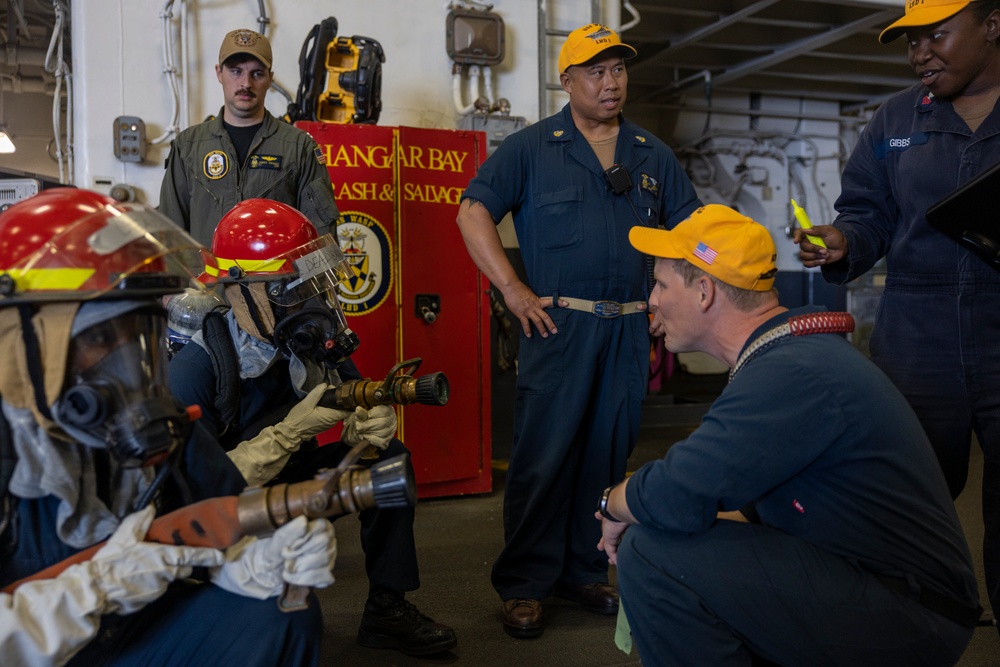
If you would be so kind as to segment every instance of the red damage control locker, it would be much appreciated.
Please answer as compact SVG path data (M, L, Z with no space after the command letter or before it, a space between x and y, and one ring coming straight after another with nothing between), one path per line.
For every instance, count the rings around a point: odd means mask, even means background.
M450 383L450 398L445 406L414 405L398 406L399 437L411 451L420 498L487 492L491 491L490 336L488 282L469 257L455 221L461 194L486 156L484 132L365 125L301 122L296 125L312 135L324 151L341 217L337 231L339 242L355 274L341 288L342 306L361 342L353 357L363 375L379 381L399 362L416 357L422 358L422 365L410 374L417 376L443 371Z

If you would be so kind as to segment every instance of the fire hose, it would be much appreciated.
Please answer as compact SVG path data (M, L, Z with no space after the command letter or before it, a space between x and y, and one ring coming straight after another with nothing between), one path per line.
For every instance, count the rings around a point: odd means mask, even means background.
M447 403L449 396L449 385L446 377L442 372L434 373L415 378L410 374L420 366L423 360L418 357L400 362L390 370L384 381L373 381L369 379L347 381L338 386L327 391L318 404L324 407L352 410L359 406L368 409L377 405L408 404L414 403L443 406Z
M248 488L239 495L211 498L186 506L154 519L145 540L158 543L225 549L247 536L265 537L300 515L309 519L338 517L372 508L392 508L413 506L416 501L416 488L412 464L407 453L364 467L354 464L371 445L363 440L354 446L335 469L321 471L313 479L295 483ZM422 361L416 358L399 363L389 373L385 381L352 380L328 391L320 403L343 409L370 408L379 405L419 403L444 406L448 399L448 381L442 372L416 378L400 371L414 371ZM102 542L7 586L0 592L11 593L26 582L53 578L72 565L89 560L104 546ZM282 609L291 610L302 607L309 589L288 585L279 602Z
M336 469L323 471L311 480L290 484L247 488L241 495L210 498L178 509L154 520L145 539L157 543L226 549L247 536L265 537L298 516L313 518L334 518L374 507L385 508L413 506L417 499L412 465L406 453L365 468L352 465L369 443L362 441L355 446ZM89 560L105 545L101 542L38 572L8 585L1 592L12 593L25 582L54 578L72 565ZM296 591L296 587L287 587L281 602L282 609L292 609L300 607L307 589Z

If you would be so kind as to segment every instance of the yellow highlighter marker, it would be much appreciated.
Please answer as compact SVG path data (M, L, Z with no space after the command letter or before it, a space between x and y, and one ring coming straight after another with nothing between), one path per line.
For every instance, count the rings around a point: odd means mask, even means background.
M808 216L802 207L800 207L792 198L791 203L793 207L793 212L802 229L809 229L813 226ZM827 247L825 243L821 237L815 235L805 234L808 240L815 245L825 248Z

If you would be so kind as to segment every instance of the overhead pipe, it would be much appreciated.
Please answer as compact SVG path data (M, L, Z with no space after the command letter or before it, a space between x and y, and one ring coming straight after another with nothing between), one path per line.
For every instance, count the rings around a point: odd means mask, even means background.
M4 92L11 92L15 94L26 93L53 95L55 91L55 82L39 77L26 77L3 75L0 79L0 86L2 86Z
M179 130L178 124L180 115L181 101L180 88L177 78L178 69L175 65L175 55L173 45L171 23L173 18L172 7L175 0L167 0L159 15L162 22L162 53L164 64L163 71L166 75L171 98L171 115L162 134L147 142L151 145L158 145L171 139ZM181 30L185 32L186 28L182 22Z
M66 24L65 9L60 0L53 0L53 8L55 15L55 22L47 52L44 61L44 70L55 75L55 88L52 112L52 118L56 159L59 166L59 175L60 183L66 184L74 175L73 144L73 111L72 78L68 67L64 59L64 29ZM61 138L62 132L62 121L61 100L64 83L67 101L66 110L66 123L67 121L65 152Z
M481 73L485 70L489 77L489 68L476 65L468 65L468 74L469 78L468 87L469 96L473 99L470 103L466 104L463 97L462 88L463 79L465 75L465 67L456 63L452 67L452 85L453 99L456 110L460 115L464 116L477 111L488 111L491 107L490 100L479 94ZM492 92L492 85L487 83L487 88Z
M647 107L696 113L705 113L725 115L754 116L837 122L852 124L868 122L869 118L860 116L810 113L789 111L761 109L747 109L720 107L679 103L659 103L645 102L635 103L629 102L630 106Z
M463 94L463 67L455 62L452 67L452 85L453 101L457 112L463 116L470 114L475 109L474 104L465 104Z
M2 45L2 49L0 49L0 64L15 66L26 65L44 67L46 60L47 50L35 47L26 47L8 42Z

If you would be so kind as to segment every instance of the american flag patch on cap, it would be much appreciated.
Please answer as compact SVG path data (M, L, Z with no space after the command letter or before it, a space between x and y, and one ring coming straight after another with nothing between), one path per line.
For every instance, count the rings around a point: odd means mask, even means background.
M716 257L718 253L701 241L694 250L694 255L702 260L707 264L711 265Z

